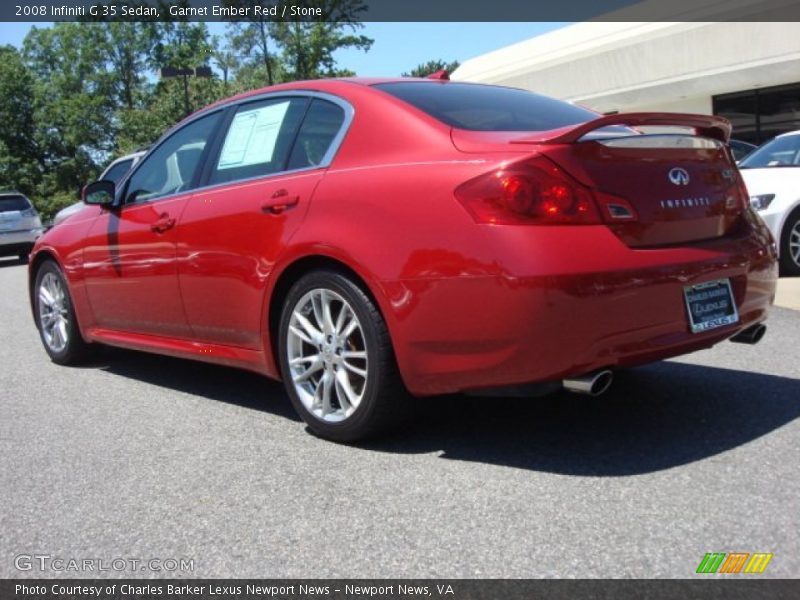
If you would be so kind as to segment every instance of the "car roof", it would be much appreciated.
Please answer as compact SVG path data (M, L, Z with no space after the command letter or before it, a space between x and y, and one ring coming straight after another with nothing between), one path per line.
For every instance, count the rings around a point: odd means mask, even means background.
M794 130L796 131L785 132L787 133L780 134L775 137L787 137L791 136L800 135L800 130Z
M446 83L446 81L423 78L399 77L342 77L311 80L307 80L283 83L251 90L220 100L200 109L190 117L212 109L234 103L244 99L272 92L296 90L314 91L334 93L346 89L346 86L357 85L368 87L382 83L413 82Z
M9 196L21 196L26 198L28 197L24 194L18 191L14 190L3 190L5 191L0 191L0 197Z

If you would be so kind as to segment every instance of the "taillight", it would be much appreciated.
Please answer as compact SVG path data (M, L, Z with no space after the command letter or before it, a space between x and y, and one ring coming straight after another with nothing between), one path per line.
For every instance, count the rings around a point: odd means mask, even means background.
M592 191L574 180L561 169L545 157L540 156L475 178L457 187L454 194L478 223L499 224L596 224L601 222Z
M726 197L725 212L730 215L735 216L739 215L750 206L750 197L743 178L738 170L733 171L735 179L735 185L731 186L733 194Z

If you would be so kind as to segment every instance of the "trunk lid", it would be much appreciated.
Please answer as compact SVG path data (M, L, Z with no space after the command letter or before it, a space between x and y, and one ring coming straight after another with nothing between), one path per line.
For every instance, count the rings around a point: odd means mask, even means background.
M641 247L670 245L716 238L733 232L738 226L740 214L747 201L740 182L740 177L727 149L721 141L710 138L676 134L638 135L586 141L547 147L544 153L582 183L593 189L606 224L629 246Z
M727 145L731 130L730 122L722 118L706 115L667 113L629 113L605 116L586 122L550 131L523 133L513 137L507 132L489 137L474 133L452 135L456 147L474 150L504 141L510 147L523 147L545 155L593 192L604 221L628 245L634 247L656 247L716 238L731 233L738 228L742 211L748 204L747 194Z

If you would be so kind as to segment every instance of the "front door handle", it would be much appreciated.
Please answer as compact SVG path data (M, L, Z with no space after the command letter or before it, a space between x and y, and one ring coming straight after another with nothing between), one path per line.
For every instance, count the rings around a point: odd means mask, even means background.
M262 211L277 215L283 213L284 211L297 205L299 201L299 196L290 196L287 190L282 188L273 193L270 199L261 204Z
M151 224L151 231L158 233L162 233L173 227L175 224L175 219L170 217L168 213L162 213L159 217L155 222Z

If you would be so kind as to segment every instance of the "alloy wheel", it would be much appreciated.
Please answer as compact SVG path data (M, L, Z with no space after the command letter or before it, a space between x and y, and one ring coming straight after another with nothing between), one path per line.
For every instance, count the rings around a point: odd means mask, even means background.
M38 310L39 320L44 340L50 350L57 353L62 352L69 341L69 314L65 289L60 279L53 272L48 272L42 278L38 290Z
M348 418L358 409L366 391L369 365L364 332L358 317L350 304L339 294L329 289L318 288L305 293L295 305L291 315L286 342L286 349L291 381L302 404L314 417L329 423L340 422Z
M794 224L789 234L789 251L792 261L800 268L800 218Z

